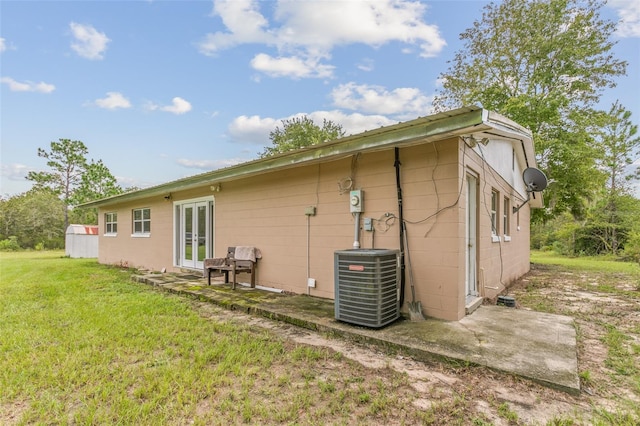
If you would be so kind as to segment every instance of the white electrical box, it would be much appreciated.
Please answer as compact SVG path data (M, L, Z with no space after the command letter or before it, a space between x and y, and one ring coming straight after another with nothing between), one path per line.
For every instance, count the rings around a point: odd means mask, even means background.
M350 213L358 213L363 212L363 190L357 189L359 190L354 190L350 191Z

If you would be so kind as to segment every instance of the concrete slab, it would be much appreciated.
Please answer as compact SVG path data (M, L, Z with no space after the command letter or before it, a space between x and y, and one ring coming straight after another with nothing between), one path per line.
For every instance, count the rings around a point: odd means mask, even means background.
M524 377L548 386L572 393L579 393L580 387L577 362L576 334L572 317L543 313L500 306L483 305L460 321L452 322L430 319L423 321L412 321L401 319L382 329L373 329L352 325L334 320L334 301L301 295L286 295L242 287L233 292L228 285L217 284L208 287L202 277L169 274L149 274L136 276L134 280L156 286L166 290L203 299L224 307L287 322L298 326L346 337L352 340L375 344L402 352L424 361L435 359L481 365L499 371Z

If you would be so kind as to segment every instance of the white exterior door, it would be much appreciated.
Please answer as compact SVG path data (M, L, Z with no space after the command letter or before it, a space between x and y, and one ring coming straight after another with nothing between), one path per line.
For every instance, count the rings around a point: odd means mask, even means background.
M477 177L471 174L467 174L467 201L466 209L467 213L466 222L466 277L465 284L467 297L478 297L477 278L477 220L478 214L477 191Z
M182 202L176 210L179 215L179 227L177 248L180 254L178 258L181 267L199 269L203 269L203 262L205 258L210 257L210 249L212 246L212 231L211 226L212 220L212 201Z

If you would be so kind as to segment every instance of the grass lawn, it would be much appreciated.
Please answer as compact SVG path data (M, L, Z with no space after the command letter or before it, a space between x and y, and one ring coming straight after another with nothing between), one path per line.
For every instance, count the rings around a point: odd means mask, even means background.
M584 271L591 271L607 273L618 273L629 274L637 279L640 285L640 264L631 262L621 262L601 257L570 257L560 256L554 252L550 251L531 251L531 262L535 264L552 265L562 266L568 269Z
M364 377L365 368L330 350L294 344L267 331L227 321L222 322L200 316L192 306L193 301L159 292L129 280L130 271L98 265L95 260L63 258L63 252L29 252L25 253L0 253L0 424L225 424L251 423L256 424L292 423L325 424L385 423L385 418L392 416L393 422L420 423L420 410L404 410L398 400L410 392L403 375L388 369L381 372L376 379Z
M519 378L468 365L458 366L418 363L405 356L383 353L340 341L340 349L329 349L333 345L311 346L268 327L251 326L237 315L195 300L155 290L149 286L129 281L132 271L97 264L95 260L65 258L63 252L0 253L0 424L126 424L145 425L314 424L411 425L415 424L456 425L638 425L640 416L640 266L596 259L566 259L547 253L532 252L533 270L509 289L521 309L532 309L573 316L578 334L578 364L584 392L579 396L571 396ZM375 368L357 361L367 357L383 365ZM361 358L352 357L354 350L365 352Z

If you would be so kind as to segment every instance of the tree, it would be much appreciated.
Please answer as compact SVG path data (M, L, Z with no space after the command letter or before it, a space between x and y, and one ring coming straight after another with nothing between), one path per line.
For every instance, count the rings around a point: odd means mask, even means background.
M117 183L116 179L111 173L101 160L96 161L92 160L86 166L81 178L80 182L73 195L71 201L71 205L74 206L97 199L122 194L123 190ZM97 223L97 209L93 208L72 208L71 212L71 217L75 223L79 223L90 224Z
M640 139L637 135L639 127L631 122L631 112L628 111L616 101L608 113L600 113L596 133L601 155L598 161L599 167L607 177L607 184L604 190L603 201L595 216L600 219L602 232L600 238L607 252L616 254L620 246L619 233L624 214L625 196L630 195L629 181L638 177L638 167L635 173L628 173L626 169L631 166L636 155L640 153Z
M115 179L101 160L88 163L86 157L89 151L82 141L66 139L59 139L59 142L51 142L50 152L39 147L38 156L48 159L47 164L51 171L29 172L26 178L34 182L34 190L47 189L58 195L63 202L64 222L63 233L69 225L69 210L75 205L98 198L118 194L124 191L116 183ZM90 222L84 223L95 223L95 211L87 216L77 212L75 216L81 218L89 218Z
M116 179L111 173L101 160L96 161L92 160L86 166L81 178L79 185L73 195L73 204L75 205L101 198L120 194L124 191L117 183Z
M597 155L593 139L584 127L604 89L615 86L615 78L626 73L626 62L614 58L611 51L615 43L610 40L616 23L600 18L600 11L605 2L594 0L550 0L533 2L526 0L507 0L487 5L481 19L460 35L465 47L456 53L447 71L440 75L444 83L434 101L437 111L476 103L505 115L531 130L536 143L538 164L554 181L547 190L545 200L551 208L547 210L555 215L563 211L570 211L576 216L584 215L586 207L583 201L589 199L600 183L590 172L595 166Z
M74 192L79 185L82 179L82 175L86 167L86 155L89 151L82 141L73 141L69 139L59 139L59 142L51 142L51 150L47 151L41 148L38 149L38 156L48 159L47 166L51 168L51 171L29 172L26 179L33 181L35 189L42 189L47 188L59 195L64 203L64 230L69 226L68 213L68 209Z
M599 162L600 168L607 174L608 188L608 193L614 195L629 191L629 182L634 179L639 179L640 166L630 173L626 170L631 166L634 160L640 153L640 136L638 136L638 126L633 124L631 120L631 113L616 101L607 114L600 114L601 120L597 129L599 141L598 145L602 154Z
M640 216L640 201L628 194L620 194L615 196L602 198L590 208L583 224L577 229L574 250L576 254L585 254L589 255L608 254L616 255L626 248L627 243L634 233L640 230L636 219Z
M324 119L322 127L317 125L307 116L303 116L282 120L283 128L277 127L274 131L270 132L270 138L273 146L266 147L264 151L261 155L262 158L276 154L317 144L328 141L337 139L345 135L345 132L340 124Z
M64 203L51 189L34 187L28 192L5 199L0 200L0 241L15 240L20 248L33 248L40 246L44 248L55 249L64 247L65 228L63 228L64 216L63 212Z

